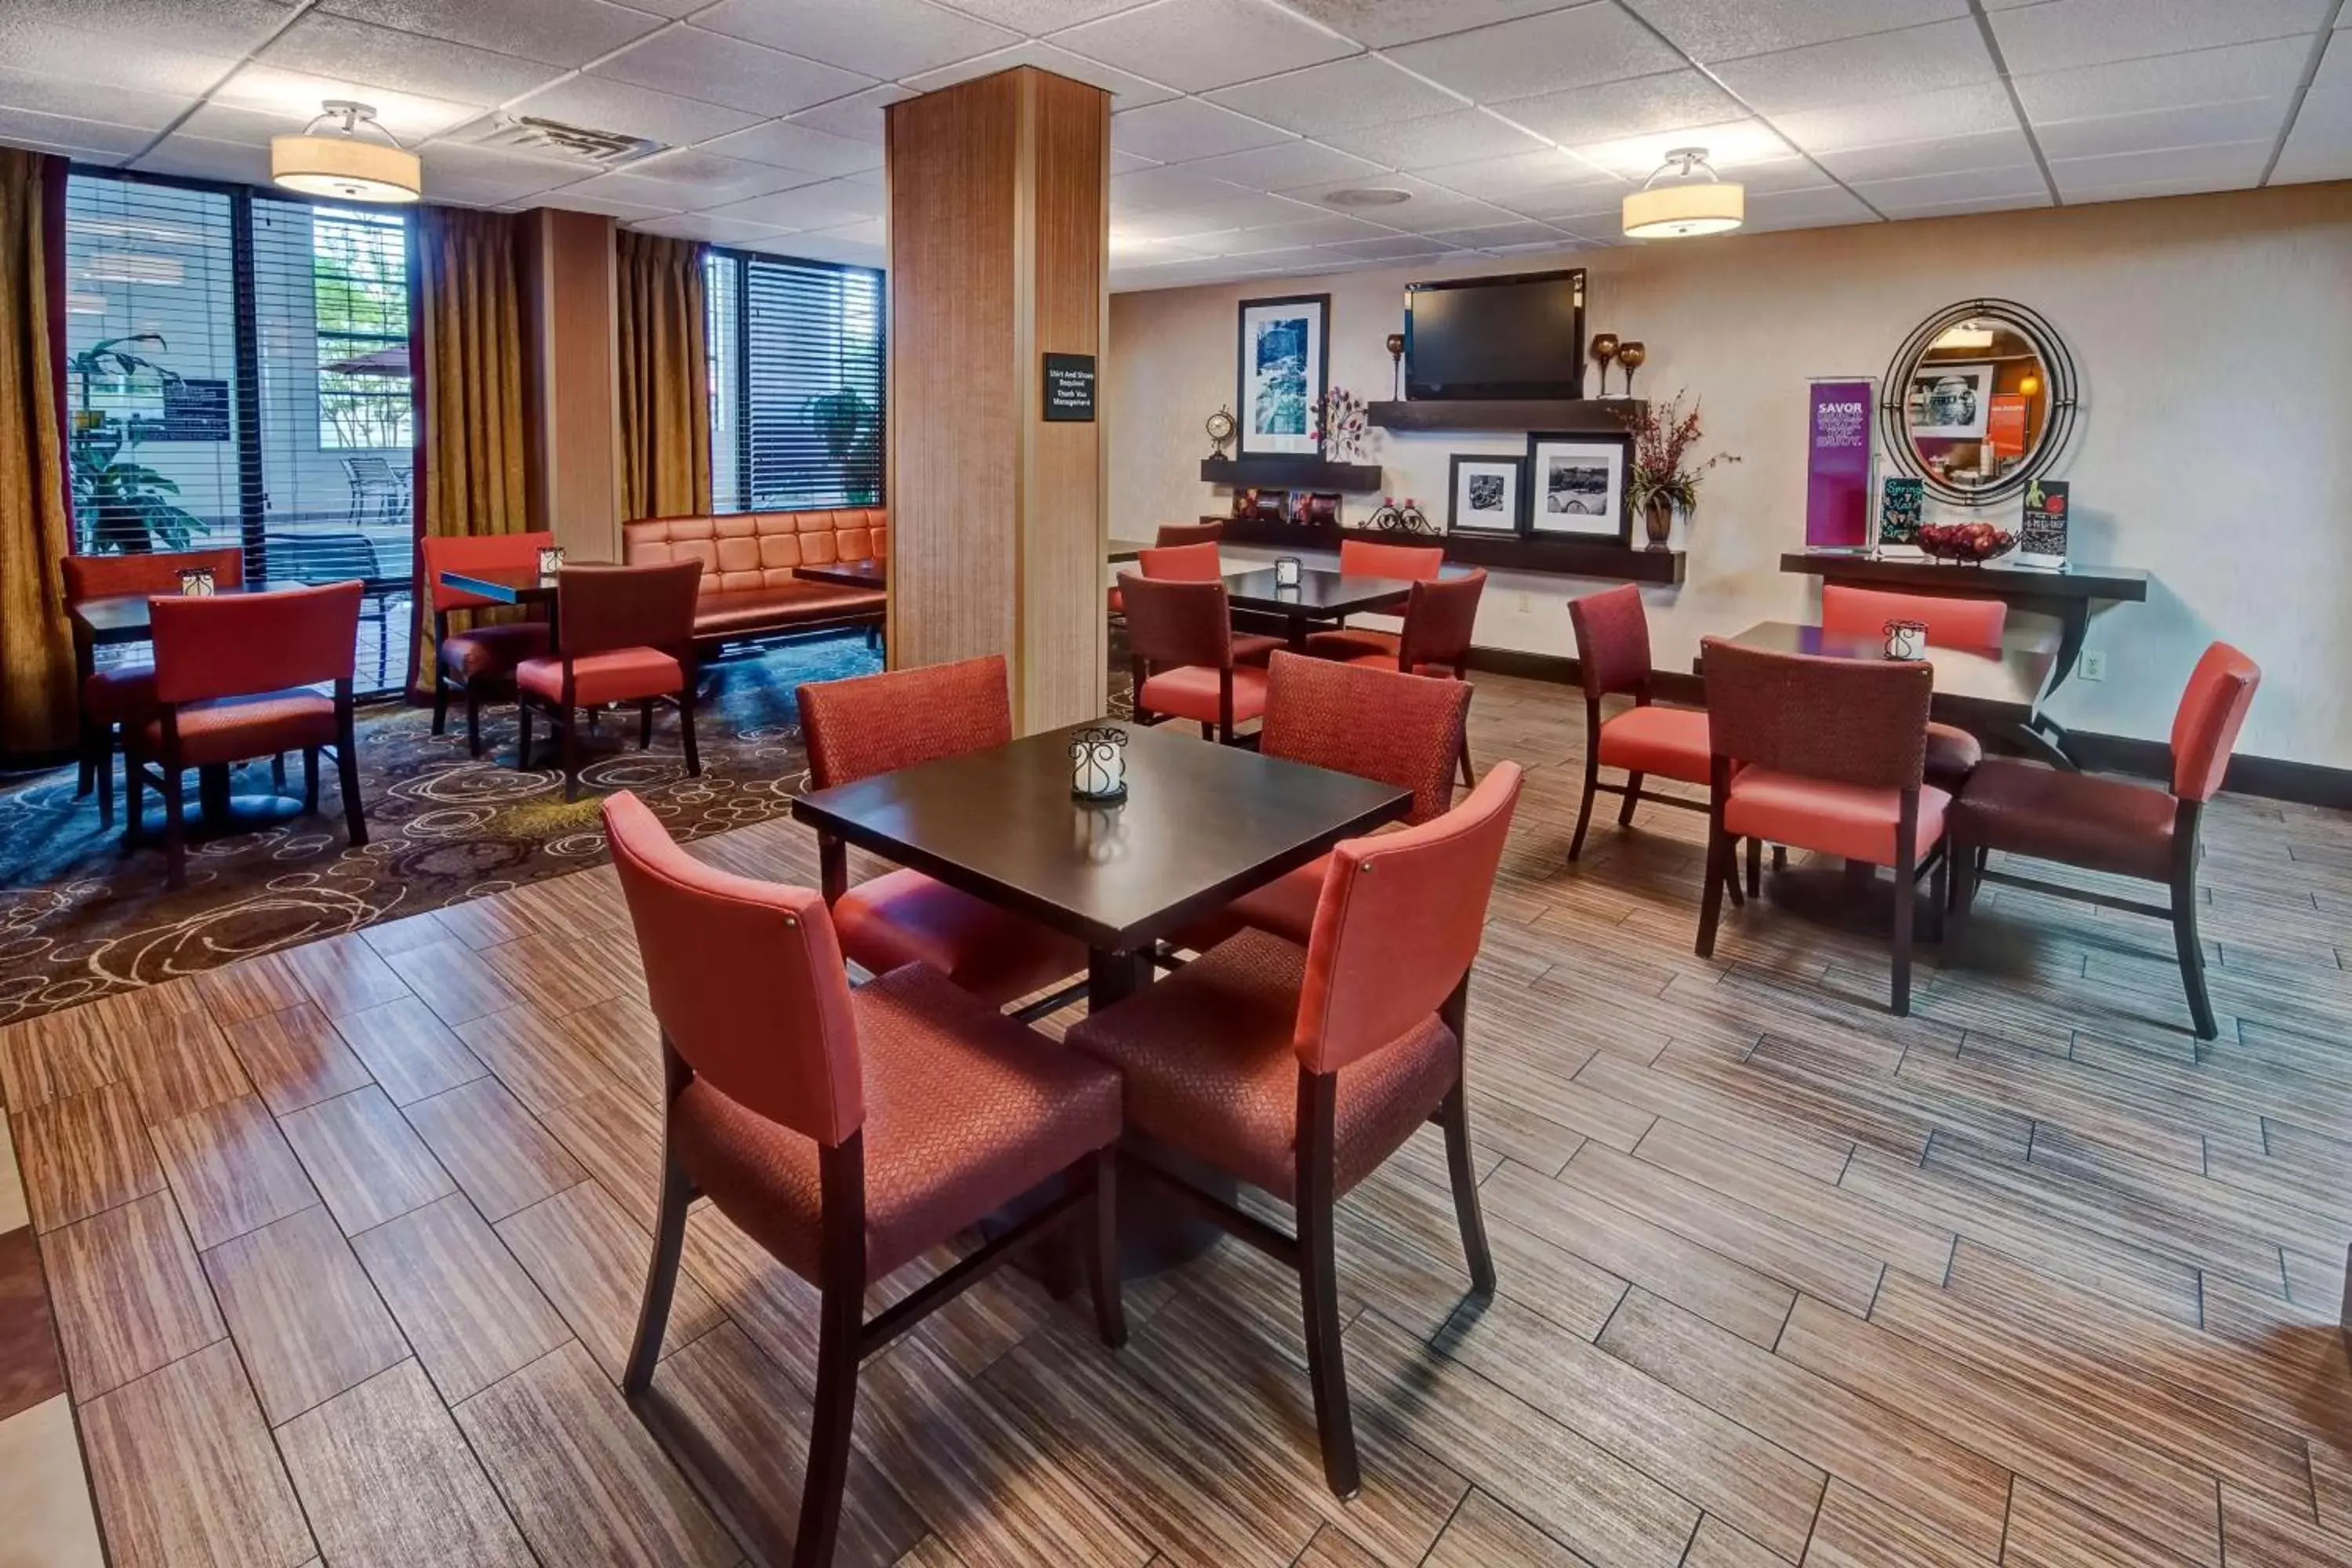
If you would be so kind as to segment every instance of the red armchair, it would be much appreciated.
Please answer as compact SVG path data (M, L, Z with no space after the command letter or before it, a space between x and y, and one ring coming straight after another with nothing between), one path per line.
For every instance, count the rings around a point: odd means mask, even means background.
M1415 580L1408 602L1402 633L1351 629L1309 635L1305 650L1319 657L1465 682L1477 611L1487 576L1484 569L1474 569L1454 578ZM1465 723L1458 762L1465 787L1475 784Z
M1405 545L1372 540L1342 539L1338 567L1343 575L1364 575L1418 581L1433 581L1440 575L1444 563L1443 546Z
M1155 580L1198 583L1222 582L1223 572L1221 555L1214 542L1194 542L1164 545L1139 552L1138 566L1142 575ZM1286 645L1280 637L1229 633L1235 664L1263 666L1271 653Z
M1071 1027L1067 1044L1121 1070L1129 1124L1150 1142L1130 1142L1130 1157L1145 1173L1181 1189L1236 1235L1298 1272L1326 1482L1343 1500L1360 1485L1345 1382L1336 1278L1333 1205L1429 1120L1444 1126L1457 1217L1474 1289L1490 1293L1496 1283L1478 1205L1464 1092L1467 980L1521 780L1517 765L1505 761L1454 810L1421 826L1340 843L1331 854L1306 947L1259 931L1244 931L1155 984ZM1294 1206L1295 1237L1207 1193L1150 1152L1158 1146L1233 1174Z
M556 654L523 659L515 669L520 726L518 768L530 767L532 709L545 709L558 732L567 802L577 799L579 771L576 711L583 706L635 703L640 707L640 747L650 747L656 701L669 699L678 710L685 762L690 776L701 773L695 731L694 625L701 564L690 559L646 566L565 566L559 574L560 647Z
M1578 650L1587 719L1583 792L1568 859L1574 860L1580 855L1596 792L1621 795L1620 826L1631 826L1636 807L1643 802L1685 809L1707 810L1705 803L1643 791L1644 777L1653 774L1705 786L1711 777L1707 712L1654 705L1650 692L1653 666L1645 613L1637 587L1628 584L1571 600L1569 606ZM1635 705L1604 721L1601 711L1604 698L1630 694ZM1622 785L1600 782L1602 766L1623 769L1629 776Z
M989 1010L927 967L909 964L852 992L828 911L815 892L719 872L688 857L632 794L607 800L603 815L638 942L665 1059L663 1181L638 1327L621 1385L635 1400L654 1381L678 1268L688 1205L698 1194L819 1293L814 1412L793 1562L803 1568L831 1563L841 1511L860 1364L1026 1244L1072 1225L1085 1225L1098 1333L1113 1348L1126 1338L1115 1255L1113 1146L1121 1128L1118 1075ZM1009 1229L869 1320L861 1302L869 1285L1024 1196L1038 1205Z
M2169 921L2197 1036L2211 1040L2218 1031L2207 988L2197 922L2200 832L2203 807L2218 790L2260 679L2260 669L2235 647L2216 641L2200 657L2177 710L2170 738L2173 766L2168 790L2054 770L2011 759L1990 758L1972 776L1949 814L1950 852L1958 869L1953 894L1957 909L1967 910L1979 881L1989 880ZM2161 908L2011 873L1977 869L1979 852L1995 848L2022 856L2167 885L2169 902Z
M304 755L306 805L316 810L319 752L331 745L336 753L349 840L355 848L367 843L356 765L352 689L355 643L363 584L355 581L276 592L215 597L156 597L151 600L156 712L141 727L130 758L127 811L134 837L141 832L142 786L152 782L164 798L168 887L184 887L185 836L182 791L184 771L299 750ZM332 698L310 689L332 683ZM152 778L146 769L151 761L161 769Z
M1203 735L1232 744L1236 726L1262 716L1265 704L1266 671L1241 662L1231 630L1228 595L1223 581L1169 581L1121 573L1120 585L1127 604L1135 721L1150 725L1167 716L1198 721Z
M480 704L483 695L512 695L515 669L526 659L546 656L551 651L550 628L542 620L483 623L480 613L498 602L443 584L443 572L535 570L541 549L554 546L551 531L500 535L452 537L426 536L419 541L421 567L432 609L436 647L432 732L444 733L452 691L465 698L469 754L481 756ZM449 617L459 611L467 613L471 623L466 632L451 633Z
M111 827L114 809L112 759L118 731L124 739L127 754L129 738L156 712L152 662L121 662L96 668L93 651L77 631L79 719L78 795L98 791L101 826ZM218 588L235 589L243 586L243 552L237 547L187 552L67 556L60 563L66 601L69 607L97 599L178 594L182 570L209 569Z
M1087 968L1084 945L914 870L901 868L849 887L845 845L831 835L819 836L821 885L847 955L877 974L919 961L999 1008ZM942 757L1008 743L1013 738L1006 671L1001 656L801 686L797 698L814 788L828 788Z
M1155 532L1155 549L1169 550L1185 546L1217 543L1223 538L1223 522L1208 521L1192 524L1160 524ZM1108 591L1108 607L1112 614L1123 614L1123 600L1118 589L1115 586ZM1145 575L1162 574L1151 573L1147 567Z
M1889 620L1916 620L1927 626L1926 639L1930 646L1992 649L2001 647L2008 606L2002 602L1874 590L1832 584L1822 588L1822 624L1825 630L1878 638ZM1957 794L1984 756L1981 742L1964 729L1930 721L1928 725L1925 781Z
M1738 838L1808 848L1895 870L1892 1013L1907 1016L1917 879L1924 870L1934 874L1931 918L1940 923L1948 858L1943 839L1949 795L1923 782L1927 708L1932 691L1933 668L1922 661L1874 661L1773 653L1709 637L1701 646L1709 697L1711 816L1706 889L1696 952L1710 957Z

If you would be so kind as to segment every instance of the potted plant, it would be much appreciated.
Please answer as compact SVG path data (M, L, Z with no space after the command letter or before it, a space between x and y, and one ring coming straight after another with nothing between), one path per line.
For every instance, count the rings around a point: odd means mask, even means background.
M176 373L121 345L145 342L169 347L160 333L144 332L103 341L73 355L68 367L79 389L70 433L69 461L74 505L87 547L97 552L141 552L190 549L203 527L197 519L165 498L179 494L178 483L138 460L138 447L145 437L145 423L135 416L120 423L92 405L93 381L101 376L125 379L150 374L167 385L180 381Z
M1670 399L1646 405L1628 422L1634 437L1634 452L1627 481L1628 500L1643 517L1649 550L1665 550L1676 510L1687 517L1695 509L1701 481L1717 464L1739 462L1738 456L1722 452L1695 462L1695 449L1703 437L1699 404L1695 400L1685 414L1681 391Z
M858 507L874 505L877 491L868 476L878 470L880 431L875 410L854 387L844 386L830 394L812 397L805 407L808 417L843 476L846 504Z

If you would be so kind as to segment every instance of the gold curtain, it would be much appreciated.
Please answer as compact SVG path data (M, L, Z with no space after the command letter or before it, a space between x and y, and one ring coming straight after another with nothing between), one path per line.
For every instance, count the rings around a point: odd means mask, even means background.
M711 505L711 462L703 247L698 243L624 230L617 235L621 502L623 519L709 512Z
M64 160L0 146L0 752L21 754L58 750L71 744L77 700L71 637L65 616L58 560L70 550L65 456L60 426Z
M420 261L416 361L421 376L421 531L438 537L526 532L530 526L527 477L524 336L520 281L520 219L517 215L427 205L421 210L418 238ZM434 650L429 635L417 636L415 677L421 689L430 689ZM419 595L419 634L430 627L422 612L430 589Z

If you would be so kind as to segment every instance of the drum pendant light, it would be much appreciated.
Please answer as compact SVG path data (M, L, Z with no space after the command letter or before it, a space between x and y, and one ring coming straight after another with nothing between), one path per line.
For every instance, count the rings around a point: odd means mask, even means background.
M420 163L416 155L402 148L391 132L377 122L373 106L347 100L329 100L302 134L276 136L271 142L272 180L276 185L304 194L356 202L408 203L418 200L421 193ZM362 139L362 127L373 129L383 141ZM341 122L321 133L320 127L334 120Z
M1708 164L1705 148L1683 148L1669 152L1664 162L1641 190L1622 198L1622 232L1629 238L1674 238L1722 233L1738 229L1744 224L1744 186L1723 179Z

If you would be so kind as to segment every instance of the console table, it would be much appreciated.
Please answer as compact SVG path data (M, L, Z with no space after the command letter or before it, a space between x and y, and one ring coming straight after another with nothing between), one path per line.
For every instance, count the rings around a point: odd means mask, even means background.
M2086 637L2091 609L2095 602L2144 602L2147 595L2148 574L2135 568L2076 565L2053 570L1995 563L1981 565L1871 555L1859 549L1814 548L1783 554L1781 571L1822 577L1823 581L1887 590L2000 601L2020 611L2051 616L2060 623L2061 635L2042 702L2025 733L2045 749L2048 760L2073 768L2063 749L2064 729L2047 714L2046 700L2074 671Z

